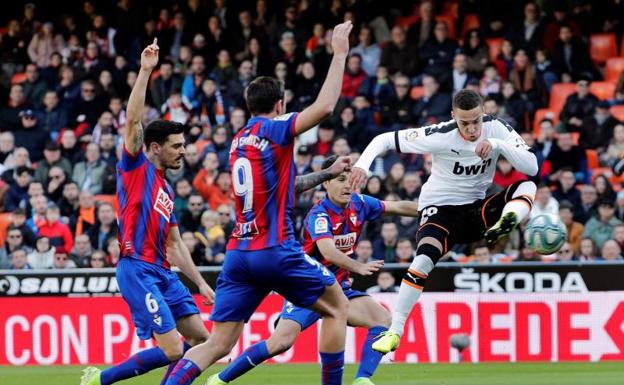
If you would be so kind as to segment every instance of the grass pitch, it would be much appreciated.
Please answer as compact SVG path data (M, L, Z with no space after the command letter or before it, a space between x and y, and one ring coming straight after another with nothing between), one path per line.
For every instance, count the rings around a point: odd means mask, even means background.
M393 364L381 365L373 379L377 385L620 385L624 384L624 362L605 362L601 363L563 363L511 364L506 363L496 364ZM236 385L320 385L319 366L314 364L293 364L281 365L273 364L261 366L231 384ZM14 367L0 366L0 385L78 385L82 367L74 366L50 367ZM164 370L160 369L136 378L119 383L125 385L158 385ZM346 385L350 384L357 369L357 365L347 365L343 382ZM222 366L214 366L193 383L203 385L208 376L222 369Z

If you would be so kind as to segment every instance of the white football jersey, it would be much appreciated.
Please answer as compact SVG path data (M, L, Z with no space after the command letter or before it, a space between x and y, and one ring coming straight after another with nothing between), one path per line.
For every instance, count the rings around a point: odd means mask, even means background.
M475 142L468 141L462 138L459 131L455 120L424 127L407 129L395 132L395 146L398 152L413 153L430 153L432 157L432 167L430 177L423 186L419 200L419 210L431 205L459 205L468 204L485 197L486 191L492 182L496 168L497 161L501 153L501 149L494 145L490 155L484 161L474 153L478 143L489 138L495 138L507 143L518 149L528 152L529 148L525 142L511 126L504 121L485 114L483 121L481 137Z

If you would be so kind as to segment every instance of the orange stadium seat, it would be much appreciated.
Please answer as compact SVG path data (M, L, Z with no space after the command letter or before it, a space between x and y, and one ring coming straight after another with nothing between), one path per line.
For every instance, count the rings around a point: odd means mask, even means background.
M607 100L613 98L615 93L615 84L607 82L592 82L589 87L589 91L601 100Z
M443 9L442 14L445 15L452 17L456 19L458 16L458 8L459 4L456 2L447 2L446 4L445 2Z
M110 203L117 212L118 206L118 202L116 196L117 195L111 195L99 194L101 195L96 195L95 198L96 202L103 202Z
M465 35L467 31L473 29L478 28L480 27L480 23L477 14L466 14L464 17L461 34L461 39Z
M396 20L396 24L405 28L409 28L410 26L418 21L419 16L417 15L410 15L412 16L397 17Z
M26 79L26 74L23 72L19 73L16 73L12 76L11 81L11 85L23 83Z
M420 86L415 86L411 88L410 95L412 99L416 100L420 98L421 98L424 93L424 87Z
M437 21L441 21L445 23L447 26L449 34L449 37L454 39L457 38L456 31L455 22L455 18L452 17L447 15L437 15L435 17Z
M558 115L562 109L568 96L576 92L576 85L572 83L557 83L552 86L549 105L549 109L553 110L556 115Z
M0 247L2 247L6 238L7 234L7 230L11 223L11 217L12 217L11 213L0 213Z
M559 120L559 115L554 111L550 109L538 109L535 113L533 124L533 132L535 136L539 136L540 132L540 121L545 118L552 119L554 125L558 124Z
M610 109L612 115L617 119L621 121L624 121L624 105L620 105L616 106L612 106Z
M599 168L591 169L591 182L593 183L596 177L600 175L603 175L610 179L614 176L612 169L609 167L597 167Z
M572 140L574 145L578 145L580 137L580 133L578 132L571 132L571 134Z
M606 62L609 58L617 56L617 47L615 34L611 33L604 33L600 34L592 34L590 37L590 55L594 62L602 64Z
M600 167L598 154L596 150L587 149L585 152L586 152L587 164L589 169L594 170L599 168Z
M605 81L615 84L617 83L621 75L624 71L624 57L619 57L615 58L611 58L607 60L605 68Z
M494 62L499 54L500 53L502 44L504 40L504 38L490 38L485 40L489 49L489 59Z

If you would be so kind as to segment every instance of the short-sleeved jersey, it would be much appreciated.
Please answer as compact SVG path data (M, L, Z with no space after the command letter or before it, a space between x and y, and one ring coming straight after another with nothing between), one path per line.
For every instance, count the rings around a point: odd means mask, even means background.
M134 258L167 268L171 267L166 259L166 242L171 226L177 226L174 210L174 192L166 180L164 170L159 170L150 162L141 150L135 155L130 154L124 146L121 159L117 164L117 197L119 204L117 215L119 227L118 238L122 257Z
M432 157L432 167L430 177L423 186L419 199L419 210L431 205L461 205L471 203L485 197L486 191L491 184L493 179L500 150L493 150L488 158L484 160L477 156L475 152L476 146L481 140L471 142L463 139L459 131L455 120L424 127L407 129L395 132L395 145L398 152L415 153L430 153ZM482 139L489 138L496 138L514 145L529 149L525 142L511 126L503 120L485 114L483 120Z
M294 145L296 113L291 113L271 119L260 117L252 117L233 139L230 150L230 165L232 172L232 185L236 214L236 225L227 246L227 250L259 250L282 244L285 240L294 240L294 230L291 216L294 204L294 185L296 173L294 161Z
M323 258L315 242L323 238L333 238L336 248L349 256L353 254L364 222L378 219L386 209L383 202L373 197L353 193L350 202L346 208L339 207L326 198L314 205L307 215L304 221L303 247L305 253L321 261L336 277L339 283L347 282L350 274L347 270L334 265Z

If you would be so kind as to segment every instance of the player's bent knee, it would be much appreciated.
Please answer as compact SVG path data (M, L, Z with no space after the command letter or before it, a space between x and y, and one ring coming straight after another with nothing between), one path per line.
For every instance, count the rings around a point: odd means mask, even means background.
M442 256L443 248L440 242L436 238L428 237L421 240L418 245L416 251L417 256L422 255L427 256L435 264ZM428 275L428 272L424 273ZM432 266L431 270L434 268Z
M182 358L183 356L183 349L181 344L177 344L177 346L160 346L161 350L163 350L164 353L167 358L172 362L176 361Z

